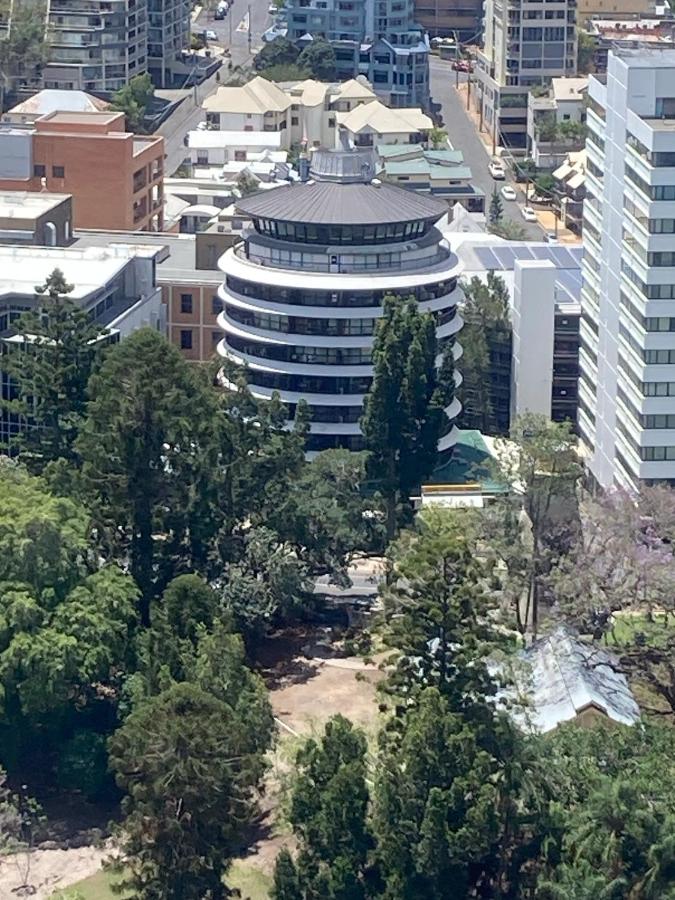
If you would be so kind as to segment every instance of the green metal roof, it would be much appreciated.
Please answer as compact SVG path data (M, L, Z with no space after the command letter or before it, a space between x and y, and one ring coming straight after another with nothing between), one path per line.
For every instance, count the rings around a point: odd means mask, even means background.
M479 430L459 430L457 440L454 446L449 460L436 468L426 483L433 484L461 485L479 481L484 492L499 493L506 491L506 485L494 480L493 469L493 458Z
M462 152L457 150L441 150L431 149L426 151L425 150L425 155L429 160L454 164L461 164L464 160L464 156Z
M427 175L432 179L470 180L472 176L471 169L466 166L443 166L433 163L426 159L411 159L413 160L390 161L384 161L384 170L386 174L391 176L421 174Z

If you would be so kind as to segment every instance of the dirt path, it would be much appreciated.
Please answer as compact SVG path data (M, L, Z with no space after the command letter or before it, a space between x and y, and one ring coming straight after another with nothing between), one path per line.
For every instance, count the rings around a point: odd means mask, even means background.
M0 865L0 900L8 900L23 896L29 896L35 900L47 900L53 893L92 875L100 869L103 861L111 853L108 848L88 846L76 849L35 850L28 854L23 853L3 859ZM21 894L18 890L26 883L35 888L34 892Z

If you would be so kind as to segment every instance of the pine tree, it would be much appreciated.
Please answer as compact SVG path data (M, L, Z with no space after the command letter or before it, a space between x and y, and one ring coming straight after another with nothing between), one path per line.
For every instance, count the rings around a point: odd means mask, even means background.
M501 197L498 191L495 189L492 194L489 209L489 224L492 226L498 225L502 221L504 213L503 205Z
M364 411L360 423L367 448L370 452L369 469L384 495L387 506L387 536L391 540L396 530L398 504L408 505L410 495L432 471L436 460L438 442L447 421L443 411L451 403L454 392L452 347L446 344L440 369L435 366L438 349L433 318L428 314L420 313L414 301L390 296L384 300L384 317L378 322L373 349L374 373L373 382L364 402Z
M47 278L44 285L36 287L37 308L22 315L13 326L14 331L25 338L25 344L8 350L2 360L2 368L16 387L16 398L3 403L5 412L18 417L20 430L13 447L18 447L25 461L33 470L40 471L49 463L59 459L71 462L77 457L74 445L85 416L88 380L100 361L101 346L99 339L106 331L91 320L89 314L67 296L73 289L73 285L67 283L62 272L57 267Z

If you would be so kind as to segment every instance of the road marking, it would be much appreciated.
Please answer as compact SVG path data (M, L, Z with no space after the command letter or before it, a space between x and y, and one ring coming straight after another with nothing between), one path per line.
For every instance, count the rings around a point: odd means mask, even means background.
M250 28L250 24L249 15L248 10L236 28L236 32L248 32Z

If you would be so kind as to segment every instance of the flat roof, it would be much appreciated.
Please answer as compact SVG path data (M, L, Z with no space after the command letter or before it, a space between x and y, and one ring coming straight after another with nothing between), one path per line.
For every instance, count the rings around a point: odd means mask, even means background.
M125 114L118 111L86 111L56 110L44 115L41 119L42 122L49 122L63 124L91 124L110 123L114 121Z
M237 201L237 209L248 216L310 224L358 225L365 224L383 224L422 220L436 220L447 213L447 204L436 199L384 183L362 183L306 182L276 188L272 191L259 192Z
M153 255L141 250L110 246L84 248L80 247L61 248L0 246L0 296L16 295L33 296L37 285L43 284L56 267L63 272L66 281L74 286L69 296L80 301L107 283L126 266L130 259L138 255Z
M70 199L72 195L64 193L38 192L14 191L0 191L0 217L15 217L19 219L35 218L51 210L65 201Z
M222 282L224 277L220 269L196 269L196 235L192 234L98 231L94 230L76 230L73 236L76 248L103 248L107 247L136 248L144 247L151 248L157 253L157 277L159 282L170 281L189 283L206 283L218 285Z

